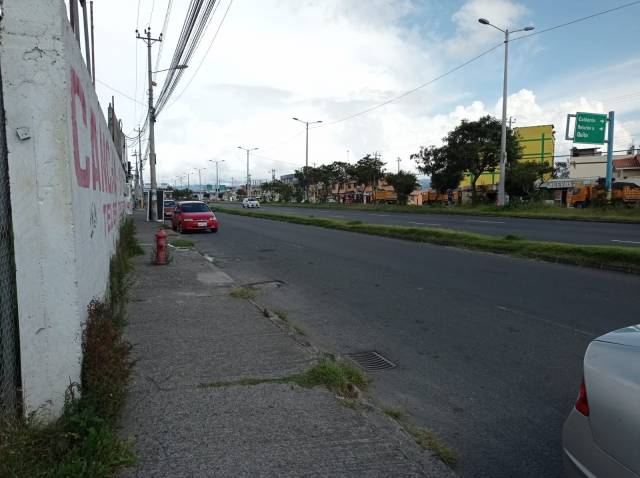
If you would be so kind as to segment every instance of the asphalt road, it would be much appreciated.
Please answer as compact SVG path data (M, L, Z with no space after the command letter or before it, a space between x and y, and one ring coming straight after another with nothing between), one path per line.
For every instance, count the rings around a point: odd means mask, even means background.
M612 245L640 247L640 224L610 223L560 220L527 219L504 217L468 216L461 215L394 213L389 212L334 209L327 209L292 207L262 205L260 210L275 213L322 217L346 220L360 220L367 223L388 224L416 227L437 227L501 236L512 234L529 239L584 244ZM240 203L223 203L223 207L241 207Z
M589 341L603 333L637 322L637 306L632 302L640 286L640 279L635 276L528 260L266 220L220 214L221 226L218 234L189 234L199 250L213 257L213 261L240 283L265 283L257 299L259 305L286 310L291 321L306 330L312 342L340 354L376 350L398 365L394 369L372 373L372 395L383 405L405 409L410 420L435 430L444 441L463 455L461 475L471 477L561 477L561 425L574 403L582 373L582 358ZM269 286L269 281L282 281L282 287Z

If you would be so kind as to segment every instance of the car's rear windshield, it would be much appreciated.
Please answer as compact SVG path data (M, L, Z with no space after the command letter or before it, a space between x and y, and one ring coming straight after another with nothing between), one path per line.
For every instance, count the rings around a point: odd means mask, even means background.
M181 208L183 212L191 213L194 212L209 212L209 209L207 205L203 203L186 203L181 205Z
M164 206L172 207L176 205L175 201L171 200L167 200L165 201L164 202Z

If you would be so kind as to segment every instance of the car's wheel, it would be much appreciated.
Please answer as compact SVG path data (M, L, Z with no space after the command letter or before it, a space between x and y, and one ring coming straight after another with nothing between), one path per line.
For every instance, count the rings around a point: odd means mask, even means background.
M210 233L215 233L219 230L216 228L211 228L210 231Z
M177 231L181 234L185 233L184 232L183 229L182 224L180 221L177 226Z

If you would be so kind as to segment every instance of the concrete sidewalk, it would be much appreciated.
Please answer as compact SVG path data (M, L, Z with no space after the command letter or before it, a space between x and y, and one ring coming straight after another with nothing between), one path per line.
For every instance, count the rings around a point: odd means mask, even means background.
M364 402L353 410L323 387L309 389L286 383L217 386L220 382L281 377L308 370L318 358L317 351L265 316L248 300L232 298L227 294L235 285L229 276L196 251L171 249L172 262L165 267L151 265L150 256L157 226L143 222L141 214L135 213L139 241L148 254L137 258L128 312L127 338L134 346L135 367L127 403L121 420L123 437L134 440L138 463L121 474L125 477L351 476L421 476L438 477L455 476L446 466L415 443L395 422Z

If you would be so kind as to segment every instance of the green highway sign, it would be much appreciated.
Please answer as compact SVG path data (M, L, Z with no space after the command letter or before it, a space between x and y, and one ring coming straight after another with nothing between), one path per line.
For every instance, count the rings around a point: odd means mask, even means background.
M604 144L605 140L605 130L607 118L606 114L587 113L583 112L577 112L575 126L573 142L576 143L599 144Z

